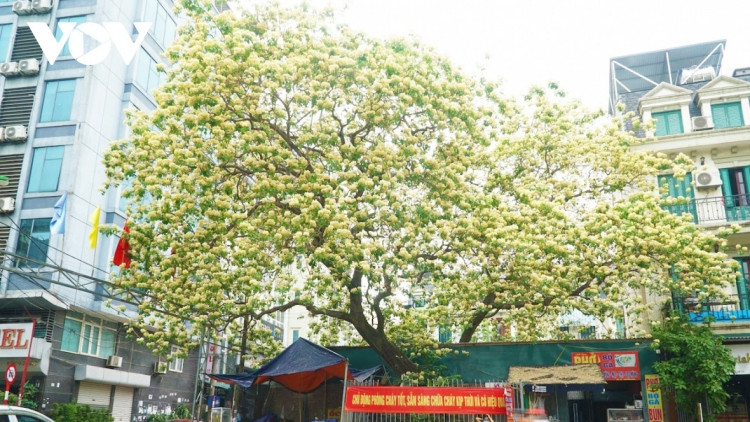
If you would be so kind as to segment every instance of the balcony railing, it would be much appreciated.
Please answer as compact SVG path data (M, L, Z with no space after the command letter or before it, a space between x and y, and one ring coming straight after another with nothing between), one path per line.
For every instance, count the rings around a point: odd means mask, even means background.
M710 320L717 323L738 322L743 321L750 322L750 298L747 293L742 295L729 295L726 299L699 301L693 298L687 298L682 301L681 306L678 310L683 312L687 315L690 322L697 323L701 323Z
M696 224L701 224L734 222L750 220L750 195L733 195L702 199L693 199L681 204L669 205L663 207L676 215L690 214Z

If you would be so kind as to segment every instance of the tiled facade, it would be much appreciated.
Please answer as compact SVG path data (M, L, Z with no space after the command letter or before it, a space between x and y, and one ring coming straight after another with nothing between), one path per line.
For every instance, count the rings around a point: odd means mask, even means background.
M124 324L135 309L128 304L126 312L119 313L106 304L112 297L108 278L117 238L99 235L96 249L89 246L90 217L97 207L101 207L101 224L124 225L125 205L117 189L100 194L104 178L103 155L111 141L125 137L124 110L132 107L148 111L156 106L150 92L164 80L164 75L156 72L156 63L166 63L161 54L175 36L176 21L171 0L148 0L118 1L100 0L0 1L0 124L3 136L0 145L0 174L9 180L0 190L0 249L5 253L0 281L0 328L36 321L28 378L40 388L40 411L49 413L54 403L77 401L110 409L118 422L145 421L149 413L169 413L179 405L192 406L199 351L191 351L185 359L165 362L125 334ZM86 66L73 58L69 41L53 65L45 56L29 25L42 22L60 39L63 22L80 32L81 25L113 22L137 39L136 22L146 22L152 25L131 62L126 64L114 44L103 62ZM66 192L65 234L50 233L50 223L56 202ZM13 361L21 371L26 354L0 350L0 367ZM85 37L85 53L93 50L91 38Z

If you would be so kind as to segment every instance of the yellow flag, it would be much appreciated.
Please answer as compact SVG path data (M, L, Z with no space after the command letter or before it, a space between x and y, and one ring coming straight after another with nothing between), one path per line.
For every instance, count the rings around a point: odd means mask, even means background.
M92 229L89 235L90 245L90 249L95 249L97 244L99 227L100 215L100 207L99 205L91 216L89 220L92 224Z

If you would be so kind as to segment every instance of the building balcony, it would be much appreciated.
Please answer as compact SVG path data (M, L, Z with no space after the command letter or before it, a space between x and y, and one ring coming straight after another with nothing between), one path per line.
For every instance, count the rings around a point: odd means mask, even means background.
M735 195L731 196L724 196L702 199L692 199L686 202L678 204L664 206L664 208L677 215L690 214L696 224L705 225L716 225L729 224L737 222L750 221L750 195Z
M682 312L688 317L689 322L694 323L702 323L710 321L715 324L730 323L750 323L750 295L747 294L741 295L734 294L722 299L700 301L694 298L687 298L675 306L675 310Z

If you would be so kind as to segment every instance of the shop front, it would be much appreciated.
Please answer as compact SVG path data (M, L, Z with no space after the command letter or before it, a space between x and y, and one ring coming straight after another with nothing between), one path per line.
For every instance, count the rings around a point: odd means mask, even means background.
M747 422L750 420L748 412L748 404L750 401L750 344L727 344L735 360L735 373L727 385L727 391L730 395L727 408L725 412L715 417L717 422Z
M508 380L509 384L517 386L523 397L517 397L516 413L521 413L527 409L542 408L548 421L571 422L586 422L663 421L662 412L657 409L648 409L644 389L644 375L653 374L652 366L659 356L651 349L649 339L632 341L618 340L600 340L556 342L463 344L449 346L458 353L449 354L441 363L447 375L459 375L465 382L482 383ZM352 365L366 366L381 363L370 348L333 348L339 353L349 358ZM594 368L594 374L585 371L584 367Z

